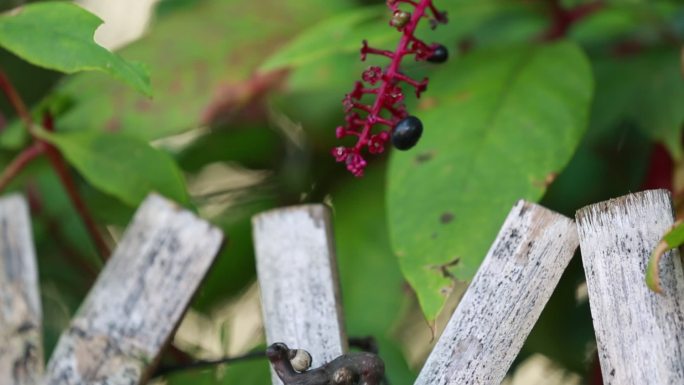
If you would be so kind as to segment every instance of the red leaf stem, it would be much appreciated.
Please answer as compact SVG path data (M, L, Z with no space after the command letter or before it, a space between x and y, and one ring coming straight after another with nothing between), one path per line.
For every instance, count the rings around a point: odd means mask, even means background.
M16 111L18 115L23 122L29 132L31 131L32 123L32 119L30 114L25 104L16 90L3 71L0 67L0 88L6 95L8 99Z
M36 158L44 152L45 148L43 144L35 141L35 143L21 151L10 163L3 171L0 177L0 191L5 189L10 182L34 159Z
M110 254L110 249L99 231L96 223L82 198L74 181L68 169L66 162L58 149L51 144L36 137L37 142L44 145L46 154L52 166L59 178L76 211L81 218L96 247L103 262L106 262ZM54 122L52 117L49 113L45 113L43 121L43 127L49 131L54 131Z

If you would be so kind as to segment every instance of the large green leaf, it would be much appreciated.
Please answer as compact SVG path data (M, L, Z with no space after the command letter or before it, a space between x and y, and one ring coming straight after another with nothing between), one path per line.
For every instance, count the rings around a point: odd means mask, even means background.
M329 149L340 144L332 130L344 121L341 100L368 66L375 65L384 66L388 64L388 58L370 55L364 63L358 58L362 39L367 39L372 46L389 49L397 45L400 34L387 23L387 9L384 5L379 8L367 8L344 12L315 24L280 49L262 65L261 70L283 66L290 68L286 86L273 98L275 106L296 121L301 123L315 146L329 160ZM537 9L544 4L505 0L484 0L475 2L467 0L441 1L439 5L449 14L449 23L431 30L428 23L422 24L417 34L427 42L439 42L449 47L451 58L458 58L460 42L472 41L479 47L527 42L541 31ZM405 72L417 78L428 76L440 65L406 59L401 66Z
M399 41L401 33L388 25L390 12L385 5L357 9L323 20L306 30L280 49L261 66L262 71L272 70L281 67L298 67L343 53L358 53L363 39L368 40L370 45L387 49L393 48ZM420 24L416 35L427 42L438 41L450 47L455 47L457 38L475 30L484 22L493 20L503 15L514 17L522 15L529 17L533 14L528 11L536 6L525 2L505 0L481 0L476 2L464 0L454 0L437 5L449 15L449 23L433 30L427 21ZM500 19L498 25L502 24Z
M136 206L151 192L155 191L182 204L188 204L188 196L182 174L168 155L137 139L118 134L91 132L67 133L50 133L38 130L39 135L57 147L65 157L92 185L132 206Z
M575 23L569 32L569 37L584 44L591 46L603 46L612 50L619 47L621 43L629 42L639 44L639 41L647 42L646 45L652 45L654 36L662 35L664 31L668 30L676 33L677 24L681 18L682 7L680 1L635 1L613 0L598 12L593 13L582 19L580 23Z
M65 130L106 130L122 132L144 139L149 140L183 132L214 121L216 113L232 114L277 83L280 77L255 77L252 72L264 59L296 32L316 21L349 6L350 0L303 0L290 2L271 0L249 2L234 0L205 0L190 5L165 16L152 25L148 34L140 40L121 50L122 54L144 60L154 75L153 84L155 91L154 99L145 98L108 79L96 78L89 74L81 74L67 81L58 91L73 99L74 107L58 119L58 126ZM256 114L258 119L265 114Z
M393 341L390 332L401 318L402 310L408 299L404 286L405 282L391 248L387 229L384 200L385 192L384 184L385 174L384 164L377 167L369 168L364 178L344 185L333 192L332 199L335 215L335 235L347 332L351 336L373 335L379 344L380 354L385 362L390 383L398 385L411 385L416 375L408 369L405 359Z
M366 177L356 183L348 183L332 194L335 217L335 232L344 304L347 315L346 319L350 335L386 333L397 319L406 295L403 285L405 281L392 251L387 228L384 201L384 167L368 170ZM375 290L379 285L383 290ZM366 309L375 309L371 313Z
M416 291L423 310L429 319L433 319L443 306L445 288L450 285L450 274L461 279L471 279L508 212L517 199L539 200L543 194L549 179L562 169L570 159L585 130L593 85L590 67L581 50L572 43L562 42L552 45L523 47L473 53L444 67L432 76L426 101L413 111L424 122L425 132L417 147L409 152L392 152L389 171L388 208L390 235L404 274Z
M58 79L64 75L60 73L48 70L31 64L4 49L0 48L0 61L2 70L27 105L31 105L42 99L54 86ZM0 148L15 150L22 148L27 141L29 136L21 122L11 119L16 117L14 109L9 101L6 97L0 97L0 111L4 117L5 123L4 127L0 131ZM0 122L0 127L4 125Z
M641 69L640 85L635 98L635 102L631 111L634 118L647 135L654 139L661 141L668 149L675 159L681 159L682 155L681 133L684 126L684 79L682 73L682 63L679 49L671 49L663 52L656 52L650 55L644 55L632 65L637 66Z
M635 55L615 57L611 56L597 58L593 61L598 84L597 95L597 103L593 120L600 126L607 127L611 124L630 122L634 123L650 138L664 144L675 159L680 159L682 155L681 134L684 123L684 81L682 77L680 51L674 47L659 47Z
M357 52L363 39L368 39L370 33L374 44L378 44L378 40L386 41L399 35L379 19L387 13L387 7L381 7L369 7L356 9L321 21L298 36L278 51L261 66L260 70L266 71L288 66L300 66L342 52ZM383 28L377 28L378 24Z
M147 95L151 94L149 78L146 70L137 63L128 62L95 43L93 37L95 30L102 22L99 18L73 3L63 2L47 2L27 5L16 12L0 15L0 45L20 57L35 65L67 73L73 73L83 71L102 71L120 79Z

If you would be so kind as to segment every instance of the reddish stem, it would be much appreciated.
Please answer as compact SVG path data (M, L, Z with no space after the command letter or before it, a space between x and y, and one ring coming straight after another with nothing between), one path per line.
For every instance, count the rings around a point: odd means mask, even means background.
M599 357L597 352L594 356L590 369L588 381L589 385L603 385L603 380Z
M44 152L45 148L43 144L35 141L35 143L21 151L3 171L2 175L0 175L0 191L5 189L8 184L25 168L27 164Z
M88 232L92 238L103 262L106 262L110 253L109 248L99 232L96 224L87 207L82 199L74 182L67 168L66 163L57 149L47 142L42 142L46 144L45 152L53 168L58 176L78 214L81 218Z
M391 79L402 79L406 77L399 72L400 65L403 58L408 52L409 45L412 41L414 32L418 24L430 2L425 0L421 0L416 6L409 22L404 28L403 34L393 55L391 56L392 60L384 75L387 81L382 82L374 102L368 115L371 119L366 119L362 132L354 148L356 151L360 151L364 146L368 144L373 121L380 117L380 113L383 108L383 104L394 84Z
M35 136L32 129L33 122L28 109L20 96L3 71L0 68L0 87L7 97L26 127L27 131L32 135L34 143L20 154L8 167L0 178L0 190L15 177L32 159L45 152L51 164L58 175L79 216L83 221L88 232L91 236L102 260L106 261L110 253L109 248L99 232L94 220L80 196L63 158L57 149L49 143ZM51 116L47 113L43 123L45 130L54 131L54 124Z
M36 137L37 142L44 144L46 154L53 168L57 174L78 214L81 218L88 232L93 240L103 262L106 262L110 254L109 248L98 230L97 225L80 195L76 185L68 169L67 165L58 149L51 144ZM43 124L44 128L49 131L54 131L54 123L51 115L46 113L44 117Z
M551 24L548 29L544 32L540 38L543 41L550 41L557 40L566 36L571 27L579 21L596 12L604 7L604 3L601 1L579 5L571 9L564 9L559 0L554 0L551 4Z
M7 77L2 69L0 67L0 88L6 95L8 99L16 111L18 115L22 120L28 131L31 132L32 123L32 119L30 114L26 106L20 96Z

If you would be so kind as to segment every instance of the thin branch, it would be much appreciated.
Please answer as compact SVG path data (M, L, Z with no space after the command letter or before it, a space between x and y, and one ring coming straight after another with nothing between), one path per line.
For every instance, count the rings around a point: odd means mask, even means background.
M44 145L46 154L53 168L58 176L78 214L81 218L87 230L94 242L102 261L106 262L110 254L110 249L98 229L97 225L80 195L76 185L69 171L66 163L60 152L53 145L38 138L35 139ZM46 130L50 131L54 131L54 124L50 114L46 113L44 117L43 125Z
M266 352L262 350L250 352L240 356L230 357L226 357L214 360L201 360L183 364L170 366L161 366L152 374L150 378L154 378L173 373L187 370L200 369L223 364L230 364L255 359L266 358ZM378 354L378 347L375 338L370 335L365 337L349 337L348 342L350 346L355 347L363 351ZM170 346L174 349L178 349L172 345ZM384 383L389 384L386 379Z
M37 142L26 148L20 152L4 170L0 176L0 191L5 189L10 182L34 159L36 158L44 152L45 148L43 144Z
M31 132L33 124L31 116L28 109L16 90L7 77L2 69L0 67L0 88L3 91L21 119L29 132Z
M28 109L20 96L3 71L0 68L0 89L4 92L34 140L34 144L22 152L5 171L0 181L0 190L31 160L41 153L45 152L51 164L61 181L78 214L81 218L97 249L101 258L105 263L110 253L109 247L98 230L95 222L87 207L83 201L69 172L66 163L58 150L49 143L39 138L33 134L33 122ZM45 113L43 123L44 128L49 131L54 131L54 124L51 114Z
M0 132L4 130L6 128L7 124L7 119L4 114L0 110Z
M266 358L265 351L253 351L240 356L223 358L215 360L202 360L193 362L185 365L163 366L159 368L152 374L151 378L154 378L181 371L201 369L223 364L228 364L257 359Z
M602 10L605 6L604 0L599 0L589 3L579 5L573 8L568 9L564 8L560 0L553 0L550 5L550 16L551 22L548 28L540 37L540 41L554 41L565 37L569 31L575 24L596 12Z

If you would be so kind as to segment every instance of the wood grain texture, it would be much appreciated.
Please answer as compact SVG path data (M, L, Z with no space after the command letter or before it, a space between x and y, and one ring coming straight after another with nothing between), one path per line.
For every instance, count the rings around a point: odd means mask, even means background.
M258 275L266 333L268 343L283 342L291 348L300 348L309 351L313 358L312 367L317 367L334 359L346 350L339 294L337 268L332 235L329 210L324 205L304 205L269 211L253 217L253 231ZM282 383L273 372L273 385Z
M134 385L140 383L149 364L154 360L171 335L199 284L217 253L223 238L220 231L187 211L157 195L150 195L139 208L121 241L65 333L61 337L48 365L45 383L52 385L88 384L113 385Z
M0 199L0 385L30 385L38 383L43 371L42 320L35 252L29 213L26 201L20 195L12 195Z
M469 385L499 385L540 315L577 247L578 243L574 222L570 219L539 206L519 200L510 212L493 244L424 366L415 384L426 385Z
M669 193L664 190L647 191L592 205L579 210L576 215L582 255L587 281L591 311L595 329L604 381L605 385L669 385L684 384L684 276L679 252L675 251L665 256L660 263L663 295L656 294L648 289L644 280L647 261L651 252L661 238L673 225L673 211Z

